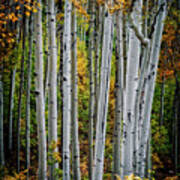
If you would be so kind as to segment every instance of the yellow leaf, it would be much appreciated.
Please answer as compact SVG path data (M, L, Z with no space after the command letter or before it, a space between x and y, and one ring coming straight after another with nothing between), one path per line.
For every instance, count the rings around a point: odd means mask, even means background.
M37 6L40 7L41 7L40 3L37 3Z
M33 12L36 13L37 11L37 9L35 8L33 8Z
M16 22L18 19L15 15L12 19L12 22Z
M33 8L31 6L27 5L25 5L26 9L31 10Z
M19 10L20 8L20 6L18 6L17 5L16 10Z
M115 173L115 178L116 176L117 180L121 180L120 176L116 174Z
M126 180L133 180L134 178L134 174L132 174L130 175L125 177Z
M6 37L6 34L2 33L2 35L1 33L2 37Z
M136 177L135 175L134 180L141 180L141 178L137 176Z
M25 12L26 16L30 16L30 12L28 11Z

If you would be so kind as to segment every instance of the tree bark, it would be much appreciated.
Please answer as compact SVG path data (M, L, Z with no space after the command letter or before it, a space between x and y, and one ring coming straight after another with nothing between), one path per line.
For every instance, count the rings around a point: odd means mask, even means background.
M89 6L90 22L88 32L88 39L89 37L88 44L88 61L89 79L89 88L90 93L89 102L89 130L88 134L89 152L89 179L92 180L92 176L93 160L93 131L94 111L95 104L94 87L94 83L93 58L93 54L94 46L93 42L94 28L94 8L95 4L94 0L89 0Z
M141 136L139 147L139 156L140 156L138 164L139 164L139 174L142 179L144 177L145 169L145 163L147 146L148 134L149 136L150 121L152 105L154 90L155 86L155 82L157 70L158 62L159 58L159 54L161 42L162 34L164 25L164 21L166 16L166 11L167 5L165 0L159 0L159 7L163 7L162 8L157 18L157 22L155 26L155 29L152 41L152 45L151 52L148 69L147 72L148 72L147 79L147 83L145 89L145 104L144 109L143 120Z
M49 109L48 116L48 135L49 135L48 139L48 143L49 147L52 143L57 143L57 88L57 74L56 70L57 64L57 54L56 35L56 28L55 9L54 0L48 0L48 6L49 10L48 15L49 16L48 20L48 29L49 37L48 41L49 49L48 48L49 54L49 86L48 90L49 90L48 96L49 94L48 101L48 105ZM49 174L49 179L54 180L58 178L55 175L56 172L55 171L58 167L58 162L54 163L50 162L53 164L49 165L49 170L50 176ZM58 151L57 147L54 150L53 148L51 154ZM53 160L51 156L49 161Z
M127 59L126 74L126 89L124 105L124 115L123 134L122 155L123 160L122 177L127 176L128 176L133 173L133 136L134 134L133 129L135 122L135 116L134 112L135 102L135 97L138 85L138 79L139 81L138 72L139 68L140 52L140 41L134 29L130 29L129 40L129 51ZM139 28L136 30L141 31L141 22L140 24L141 18L142 2L143 1L139 0L135 2L133 9L132 16L132 20L134 24Z
M65 3L65 8L64 25L63 44L63 91L63 180L70 180L70 136L71 116L71 2L68 0L66 0Z
M9 151L11 151L13 146L13 129L12 131L13 127L13 115L14 101L14 97L15 83L16 67L14 67L12 71L11 69L11 85L10 89L9 102L9 140L8 147Z
M105 136L106 130L107 112L108 104L109 86L110 82L111 62L112 51L113 31L113 22L111 14L110 15L108 11L106 8L105 13L104 31L103 42L102 55L101 72L101 76L99 93L99 97L97 114L96 135L95 150L94 163L93 176L93 180L100 180L103 178L103 174L104 154Z
M118 11L116 17L116 35L117 33L116 42L116 74L115 93L115 116L114 135L114 145L113 160L113 179L117 179L115 175L119 175L120 177L121 159L121 140L122 130L123 112L123 102L124 74L124 65L123 46L123 16L122 11Z
M21 124L21 116L22 108L21 110L22 102L22 98L24 86L24 68L25 52L25 43L26 31L25 26L26 28L25 24L26 20L25 14L25 10L24 8L23 21L23 31L22 48L23 49L22 52L21 66L20 79L20 85L19 90L18 107L18 111L17 128L17 171L19 174L20 170L20 140Z
M3 79L2 81L3 73L3 62L0 66L0 166L2 166L3 167L5 163L4 150L4 138L3 127L4 123L3 121L4 117L3 112Z
M45 0L45 13L46 11L45 15L46 19L45 17L46 21L45 19L46 27L46 37L44 39L45 56L45 71L44 84L44 88L45 104L46 102L49 84L49 74L50 68L49 70L50 65L49 48L49 43L50 35L49 30L50 22L50 18L48 4L48 0Z
M26 99L26 169L28 169L29 170L30 166L30 97L31 81L31 73L32 59L33 37L33 14L31 13L29 21L29 37L28 41L29 45L29 49L27 65L27 80ZM27 180L29 176L29 172L28 170L27 175Z
M38 12L35 14L36 18L36 24L35 28L36 36L36 61L35 65L36 73L36 92L35 90L36 96L36 116L38 127L38 150L39 154L38 161L38 179L41 179L46 180L47 178L47 167L46 163L47 157L47 153L46 146L47 148L46 141L46 137L45 122L44 97L43 78L43 57L42 38L42 12L40 7L38 7ZM41 0L37 0L40 5L41 7Z
M73 150L72 155L73 173L73 179L79 180L81 179L80 170L80 153L79 146L78 121L78 85L77 62L77 25L76 14L76 10L74 6L73 5L72 16L72 147L73 145L72 152Z
M160 126L164 125L163 124L164 114L164 99L165 89L164 85L165 87L165 82L164 75L162 76L161 89L161 95L160 100L161 98L160 103Z

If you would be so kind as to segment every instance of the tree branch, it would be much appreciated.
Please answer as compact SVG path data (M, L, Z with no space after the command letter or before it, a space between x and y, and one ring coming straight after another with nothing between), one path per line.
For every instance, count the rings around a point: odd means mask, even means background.
M149 39L151 39L154 32L157 19L157 18L161 11L163 11L163 9L165 5L165 3L164 3L162 4L161 4L154 18L153 22L151 26L151 29L149 35Z
M135 23L134 22L130 14L129 18L131 25L131 26L135 33L138 39L141 41L142 45L147 46L149 43L149 39L144 37L144 36L140 30L139 32L139 29Z

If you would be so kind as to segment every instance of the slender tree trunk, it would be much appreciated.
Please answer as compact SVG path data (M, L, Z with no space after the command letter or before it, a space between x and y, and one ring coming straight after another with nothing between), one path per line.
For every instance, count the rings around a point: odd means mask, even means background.
M110 80L111 64L112 48L113 42L112 44L113 38L113 22L111 14L110 15L108 11L106 8L105 13L104 31L103 42L102 55L101 72L101 76L99 93L99 97L97 114L96 135L95 150L94 163L93 176L93 180L101 180L103 177L103 173L104 155L106 126L107 116L108 102L109 88Z
M50 15L48 14L49 10L48 5L48 0L45 0L45 8L46 14L45 12L46 18L45 22L46 24L46 37L44 39L45 56L45 74L44 83L44 87L45 103L47 99L48 88L49 82L49 80L50 63L49 60L50 62L49 45L50 33L49 31L50 27L49 29L50 23Z
M3 83L2 79L3 75L3 64L1 61L0 70L0 166L4 166L5 162L4 153L4 140L3 125L3 118L4 120L3 113Z
M151 174L152 170L152 157L151 142L151 135L152 137L151 133L151 129L150 132L148 140L147 153L147 159L146 168L147 166L146 170L146 174L148 179L151 180L151 176L152 172Z
M94 21L94 7L95 3L94 0L89 0L89 6L90 22L88 32L88 36L89 40L88 45L88 61L89 77L90 81L89 82L90 91L89 106L89 130L88 134L89 152L89 179L92 180L92 176L93 158L93 130L94 112L95 102L94 90L94 84L93 67L93 53L94 47L93 41Z
M76 10L74 6L73 5L72 18L72 40L72 118L72 147L73 145L72 151L73 157L72 155L73 171L73 179L79 180L81 179L80 170L80 153L79 146L78 121L78 85L77 65L77 25L76 14Z
M9 151L11 151L13 146L13 129L12 131L13 127L13 114L14 102L14 98L15 82L16 68L15 66L11 72L11 85L10 89L9 102L9 140L8 147Z
M148 62L148 59L150 51L150 40L147 45L142 47L141 50L140 65L140 69L138 85L136 93L136 97L134 110L135 116L135 123L133 129L134 134L133 141L134 142L133 149L133 163L134 173L137 174L138 168L138 163L137 165L138 159L138 149L139 145L141 128L142 118L143 112L142 112L144 105L144 90L145 84L144 82L146 70ZM144 5L144 12L143 16L145 17L142 31L143 31L144 38L149 38L147 37L148 35L148 17L147 15L149 11L149 0L147 0Z
M95 27L96 29L94 34L95 38L94 44L95 43L94 47L95 53L95 60L94 65L95 63L94 72L94 86L95 96L94 113L94 124L96 124L97 118L96 120L97 115L97 111L98 97L99 88L100 74L100 68L99 70L100 64L100 55L101 51L100 53L101 37L102 33L99 32L102 32L102 28L103 14L103 8L101 5L100 7L98 3L95 4L98 6L96 6L98 9L96 15L96 22Z
M70 135L71 115L71 2L68 0L66 0L65 3L64 29L63 40L63 48L64 46L63 53L63 180L70 180L70 146Z
M47 157L47 153L46 146L47 148L46 141L46 137L45 122L44 97L43 78L43 57L42 38L42 13L41 8L38 7L38 12L35 14L36 18L36 24L35 28L36 36L36 65L35 63L36 74L36 116L38 127L38 150L39 154L38 161L38 179L46 180L47 178L47 167L46 163ZM37 0L40 5L41 7L41 0Z
M165 87L165 82L164 75L162 76L161 89L161 95L160 99L161 97L160 104L160 126L164 125L163 124L164 114L164 99L165 89L164 85Z
M27 81L26 98L26 169L28 169L29 171L30 166L30 97L31 81L31 74L32 54L33 38L33 14L31 13L29 21L29 40L28 38L29 44L29 51L28 55L27 70ZM29 172L27 174L27 180L29 176Z
M60 86L59 84L60 88L60 92L61 102L60 106L61 116L61 147L60 152L62 155L63 149L63 26L62 29L60 33L60 65L59 72ZM62 167L62 162L60 165L61 169Z
M58 84L58 88L60 92L60 100L61 100L58 105L59 112L57 113L60 114L61 126L60 134L61 140L61 148L59 150L61 155L63 151L63 47L64 49L63 44L63 38L64 24L60 24L59 26L60 42L60 53L59 68L57 78ZM59 3L59 11L62 13L64 13L64 4L62 0ZM61 170L63 168L62 166L63 162L61 160L60 166ZM60 20L64 21L64 17Z
M113 178L116 179L115 174L116 176L116 174L120 176L121 158L121 140L122 130L123 110L123 99L124 71L124 65L123 46L123 16L122 11L118 11L116 17L116 27L117 25L116 32L117 36L116 41L116 75L115 94L115 116L114 135L114 140L113 165Z
M136 92L138 85L138 74L140 55L140 42L133 29L130 29L129 42L129 53L127 58L126 77L126 88L124 110L124 118L123 137L122 152L123 164L122 166L124 167L122 172L122 176L128 176L133 173L133 136L134 134L133 129L135 122L135 113L134 115L135 99ZM141 22L140 24L141 18L141 14L142 2L143 1L139 0L135 2L133 9L132 15L132 19L137 27L138 27L141 32Z
M156 77L157 69L158 64L160 47L161 43L161 39L164 25L164 21L166 16L166 11L167 5L165 0L159 0L159 7L162 7L160 12L157 18L157 22L155 26L155 31L153 36L151 52L149 66L147 71L148 73L147 84L145 88L145 102L143 120L142 129L140 142L139 147L139 156L140 156L138 164L139 164L139 174L142 179L144 177L145 169L145 163L147 146L148 134L149 136L150 121L152 105L154 91L155 85L155 81Z
M25 40L26 34L25 23L26 21L25 14L24 12L23 19L23 31L22 48L23 49L22 52L21 66L20 79L20 86L19 90L18 107L18 111L17 128L17 171L19 174L20 170L20 140L21 124L21 120L22 104L23 87L24 85L24 67L25 51ZM24 11L25 13L25 10Z
M48 31L49 33L49 41L48 39L49 47L49 93L48 104L49 108L48 119L48 135L49 133L48 141L49 147L51 143L56 142L57 144L57 91L56 87L57 81L57 74L56 70L57 64L57 55L56 36L56 28L55 9L54 0L48 0L49 16L49 23L48 21L49 27ZM58 163L56 162L49 166L49 170L50 174L49 179L54 180L58 178L56 177L55 176L55 171L58 167ZM57 152L57 147L54 149L53 149L51 153Z
M175 118L174 121L174 158L175 170L176 175L178 171L178 147L179 149L178 144L179 146L178 141L179 137L178 136L178 117L179 101L179 94L178 96L179 92L179 84L177 75L175 72L176 85L175 94L174 98L175 96L175 101L174 99L175 104L175 108L174 113L175 111L174 118Z

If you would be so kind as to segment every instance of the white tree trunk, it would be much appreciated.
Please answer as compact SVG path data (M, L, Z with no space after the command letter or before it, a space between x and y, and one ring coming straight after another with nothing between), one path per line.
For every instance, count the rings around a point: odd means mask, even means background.
M63 55L63 180L70 180L70 136L71 116L71 2L68 0L66 0L65 3L65 8L64 25L63 44L64 48Z
M116 27L117 25L116 32L117 36L116 38L116 42L117 50L116 48L117 53L116 58L116 75L115 94L115 116L114 135L114 146L113 159L114 157L113 164L113 176L116 180L115 176L117 173L120 177L121 158L121 140L122 130L123 110L123 98L124 78L124 65L123 46L123 16L122 11L118 11L116 17Z
M51 143L57 142L57 85L56 87L57 81L57 70L56 72L57 66L57 55L56 36L56 22L55 9L54 0L48 0L48 6L49 10L48 15L49 16L48 21L49 19L48 25L48 29L49 37L48 41L49 49L48 48L49 54L49 86L48 91L49 89L48 96L49 94L48 101L48 105L49 109L48 116L48 136L49 134L48 140L48 144L50 147ZM49 179L54 180L58 178L55 175L57 167L58 169L58 164L57 162L50 165L49 166L49 170L50 176L49 174ZM51 153L57 152L57 147L54 149L53 149ZM52 157L50 157L50 162L52 159Z
M38 127L38 149L39 153L38 162L38 179L46 180L47 178L47 167L46 162L47 158L46 145L46 139L45 120L44 100L43 75L43 56L42 37L42 13L41 8L38 8L38 12L35 14L36 18L36 27L35 25L36 31L35 29L36 35L36 61L35 65L36 73L36 116ZM38 0L38 2L41 6L41 0Z
M140 142L139 149L139 153L138 153L140 156L138 164L139 164L139 174L142 179L144 177L145 169L145 162L146 156L147 142L149 134L150 124L151 113L153 98L155 86L155 82L157 70L158 63L159 59L159 55L161 43L162 34L164 25L164 21L166 16L166 11L167 5L165 0L159 0L159 7L161 7L160 13L159 14L157 18L157 22L155 26L155 29L152 41L152 45L150 59L148 70L147 79L147 83L145 89L145 102L144 113L143 118L144 116L142 127L141 137Z
M49 12L48 1L50 0L45 0L45 13L46 21L45 19L46 27L46 32L44 40L45 57L45 70L44 85L44 89L45 103L46 103L48 91L49 79L50 64L49 49L49 45L50 43L48 42L50 38L50 34L49 32L50 26L49 28L50 24L50 15L48 14Z
M140 41L136 35L136 34L133 29L130 29L129 42L129 47L127 60L126 75L126 82L124 111L123 138L122 150L123 166L122 164L123 168L122 176L128 176L133 173L133 128L135 121L134 115L135 99L136 92L138 84L138 72L139 68L140 52ZM140 24L141 18L141 14L142 2L143 1L139 0L135 2L133 9L132 16L132 20L134 23L139 29L140 32L141 30L141 22Z
M88 44L88 61L89 79L89 89L90 93L89 102L89 130L88 134L89 152L89 179L92 180L92 176L93 160L93 131L94 111L95 104L94 87L94 76L93 71L94 73L93 62L93 54L94 46L93 42L94 22L94 6L95 4L94 0L89 0L88 5L89 5L88 9L89 7L90 20L88 32L89 37Z
M144 91L144 87L145 83L144 84L145 72L147 67L149 54L150 52L150 43L149 38L148 40L148 42L145 47L144 45L141 49L142 49L141 54L141 63L140 67L139 76L138 87L136 93L136 97L134 110L135 116L135 123L133 129L134 134L133 141L133 163L134 173L137 174L138 164L137 165L138 159L138 151L140 136L141 129L142 117L143 112L142 112L144 105L144 96L142 95ZM147 31L148 29L148 25L147 20L148 22L148 16L147 16L149 8L149 0L143 3L145 3L144 7L144 18L145 16L143 27L143 32L144 38L148 38L148 33Z
M78 121L78 85L77 62L77 25L76 14L76 10L74 6L73 5L72 18L72 142L73 150L72 154L73 174L73 179L78 180L82 179L81 178L80 171L80 153L79 146Z
M107 116L109 88L110 81L111 63L112 50L113 30L113 20L111 14L110 15L108 11L106 8L105 13L104 31L103 42L102 54L101 71L101 76L99 93L99 97L97 115L96 133L95 152L94 163L93 176L93 180L101 180L103 177L104 154L104 153L106 126Z
M94 47L95 53L95 60L94 65L95 63L94 72L94 84L95 88L94 86L95 92L95 102L94 123L96 122L96 116L97 118L96 111L97 113L98 96L99 89L100 73L99 67L100 65L100 54L101 36L102 33L99 32L102 32L102 25L103 15L102 17L103 11L103 7L98 5L98 3L96 3L98 7L97 7L98 9L96 15L96 27L97 25L96 30L94 34L95 38L94 44L95 43Z

